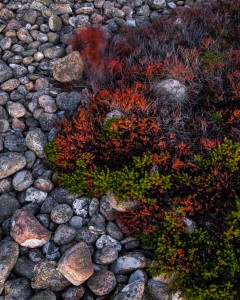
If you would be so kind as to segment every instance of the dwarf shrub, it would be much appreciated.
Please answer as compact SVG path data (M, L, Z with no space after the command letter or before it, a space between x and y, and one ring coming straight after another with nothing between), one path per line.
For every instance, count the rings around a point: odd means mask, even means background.
M196 6L190 8L173 10L168 19L162 16L150 25L133 28L122 28L114 39L107 38L102 30L91 27L77 30L71 41L74 50L78 50L85 61L85 70L80 86L86 87L89 92L87 105L78 109L72 117L66 118L58 122L56 139L45 146L45 151L50 165L57 173L57 180L59 184L79 194L99 197L108 192L113 192L119 201L130 200L137 200L139 205L133 210L123 215L122 219L127 226L129 233L137 235L145 243L152 246L155 256L151 272L157 274L163 273L173 274L172 288L180 290L187 299L209 300L214 299L237 299L239 280L239 209L230 214L235 207L235 198L240 192L240 71L240 39L239 22L240 0L222 0L213 2L209 7ZM173 80L186 90L184 101L175 101L171 94L156 88L162 80ZM188 233L184 218L191 218L195 223L196 229L192 234ZM119 111L118 117L109 118L108 112ZM231 221L226 219L229 213Z

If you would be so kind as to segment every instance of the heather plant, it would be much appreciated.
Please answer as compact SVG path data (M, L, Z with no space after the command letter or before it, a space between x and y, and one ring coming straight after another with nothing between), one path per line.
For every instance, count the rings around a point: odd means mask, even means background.
M239 201L235 205L235 200L240 191L240 77L239 18L240 0L220 0L205 8L201 6L173 10L168 18L162 16L150 25L136 28L125 27L111 40L102 29L92 27L78 29L71 41L74 50L78 50L85 61L84 75L80 85L89 88L89 103L78 109L73 116L59 121L56 127L58 131L55 139L46 145L45 150L50 166L56 171L58 183L72 191L83 195L100 197L108 192L113 192L118 201L133 200L138 202L137 208L121 216L128 228L126 234L133 233L153 248L155 258L150 271L155 274L166 273L174 276L170 288L180 290L187 299L237 299L239 292L237 288L239 284ZM193 220L196 228L190 235L186 225L186 219ZM119 114L108 117L115 110Z

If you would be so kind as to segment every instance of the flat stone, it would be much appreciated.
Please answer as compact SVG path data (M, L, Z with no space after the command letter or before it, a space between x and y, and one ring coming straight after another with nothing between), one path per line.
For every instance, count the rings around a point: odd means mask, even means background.
M0 244L0 270L1 268L0 277L0 294L1 294L4 288L5 281L6 281L10 273L17 261L19 253L19 248L18 244L13 241L2 241Z
M84 282L94 273L93 266L91 258L91 255L88 247L86 243L80 242L82 243L79 243L67 250L61 258L58 264L58 268L59 270L72 284L77 286L82 284Z
M26 141L28 148L34 152L38 157L43 158L45 155L44 151L44 147L47 142L47 138L41 129L37 128L37 129L32 130L28 133L26 137Z
M17 209L20 208L20 205L16 198L13 197L7 194L4 194L0 196L0 224L5 220L12 216Z
M36 248L41 246L48 242L50 240L51 234L46 228L42 226L39 222L34 216L34 215L26 211L22 210L17 210L14 215L13 218L12 222L11 235L16 242L22 246L32 248Z
M0 154L0 179L7 177L15 173L25 167L26 163L26 159L25 158L22 154L13 152L7 152L9 153L4 153Z
M12 77L13 76L13 72L10 67L8 67L6 63L4 61L0 60L0 83L2 83L6 81Z
M122 290L117 296L112 299L114 300L141 300L143 299L144 287L144 283L142 280L138 280L125 286ZM153 298L154 300L156 299L154 298Z
M133 253L128 253L125 255L119 257L111 266L111 271L115 273L116 274L125 274L130 273L138 269L141 269L146 267L147 260L143 254L139 252L131 252Z
M70 283L59 271L57 267L57 263L54 261L42 260L35 266L34 271L34 276L32 280L31 285L33 289L49 289L53 291L60 291L64 289L68 286L70 285Z
M70 82L79 80L82 76L84 65L84 63L78 51L74 51L61 59L55 62L53 66L53 76L55 80L62 82Z
M107 270L102 270L97 272L96 272L88 279L87 284L90 289L95 295L99 296L103 296L108 294L115 288L117 283L116 280L115 276L111 271Z

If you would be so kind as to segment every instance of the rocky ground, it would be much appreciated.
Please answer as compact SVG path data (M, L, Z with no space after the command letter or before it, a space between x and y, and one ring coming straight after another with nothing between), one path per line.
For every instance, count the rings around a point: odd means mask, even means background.
M2 0L0 5L0 194L0 300L55 299L75 300L80 299L112 299L116 300L167 299L167 294L163 282L152 279L145 269L152 259L151 251L145 248L133 237L124 236L119 216L120 212L113 208L108 197L88 199L79 195L73 195L55 185L52 171L48 169L44 156L43 145L54 137L55 131L52 126L55 121L74 111L86 99L83 92L64 92L56 80L64 81L70 73L63 69L72 63L75 76L81 75L80 59L78 55L71 52L71 48L66 43L67 39L76 27L80 27L90 24L100 24L111 34L115 34L121 25L137 26L150 22L161 14L168 14L170 9L180 6L184 7L194 1L167 0L119 0L115 1L95 0L15 0Z

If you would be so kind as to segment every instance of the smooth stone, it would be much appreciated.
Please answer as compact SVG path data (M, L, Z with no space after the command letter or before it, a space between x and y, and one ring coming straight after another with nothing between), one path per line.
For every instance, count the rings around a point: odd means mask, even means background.
M0 154L0 179L7 177L17 172L22 169L26 166L26 160L24 156L22 154L14 152L7 152L9 153L4 153Z
M44 147L47 142L47 139L45 135L42 131L42 130L38 128L33 130L29 131L26 137L26 141L28 148L34 152L38 157L43 158L45 155L44 151Z
M17 199L7 194L4 194L0 196L0 224L5 220L12 216L16 210L20 208L20 205Z

